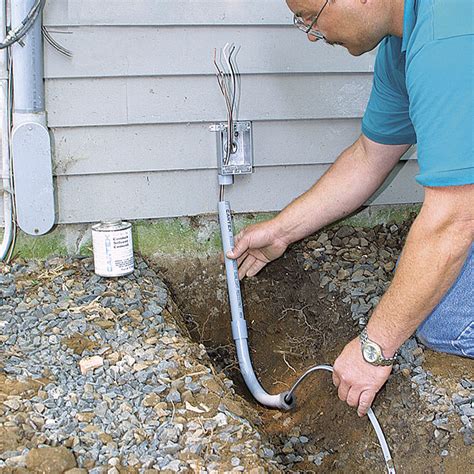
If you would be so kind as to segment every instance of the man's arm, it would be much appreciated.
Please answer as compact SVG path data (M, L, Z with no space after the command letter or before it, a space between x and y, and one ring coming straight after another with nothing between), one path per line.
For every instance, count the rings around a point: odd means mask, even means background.
M371 140L362 134L358 140L341 154L335 162L315 185L285 208L275 219L280 231L290 243L297 241L311 234L325 226L348 215L363 205L370 196L377 190L403 155L411 145L382 145Z
M425 200L423 206L408 235L393 282L373 314L367 329L374 338L379 337L382 346L389 353L394 353L432 311L455 281L466 258L474 238L474 185L437 188L425 188Z
M455 281L466 259L474 238L474 185L435 188L425 187L425 200L421 211L411 228L392 283L375 310L367 326L369 337L381 346L385 357L392 357L399 347L432 311ZM391 368L383 367L374 367L363 360L359 340L354 338L345 348L334 364L334 382L338 388L340 398L352 406L358 406L359 415L365 415L375 395L389 376Z
M316 184L290 204L272 220L248 227L236 236L234 252L227 254L231 258L238 258L240 278L254 276L269 262L282 255L288 245L313 233L328 224L346 216L361 206L380 186L410 145L385 145L379 144L362 135L357 141L342 153L336 161Z

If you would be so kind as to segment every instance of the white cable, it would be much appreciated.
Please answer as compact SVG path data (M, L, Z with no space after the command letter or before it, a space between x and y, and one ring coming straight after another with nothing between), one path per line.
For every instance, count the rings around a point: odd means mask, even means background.
M382 450L388 474L396 474L396 472L390 450L384 434L375 414L371 408L369 408L367 415L374 429L379 442L379 444ZM294 395L294 391L305 378L310 374L318 370L325 370L331 372L335 371L331 365L324 364L322 365L315 366L309 369L301 376L297 380L287 394L285 398L286 403L295 404Z
M14 209L13 188L11 175L12 171L11 162L11 108L11 72L12 70L11 57L7 49L0 49L0 108L1 114L0 121L1 145L0 156L2 183L4 228L3 237L0 243L0 260L8 262L14 243L15 230ZM5 4L2 4L0 14L0 35L3 35L6 29L6 15Z

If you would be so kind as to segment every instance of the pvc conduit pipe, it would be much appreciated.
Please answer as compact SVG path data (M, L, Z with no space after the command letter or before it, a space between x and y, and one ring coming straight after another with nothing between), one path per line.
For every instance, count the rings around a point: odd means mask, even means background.
M234 249L233 225L229 201L219 201L218 206L219 221L224 254L228 290L232 321L232 332L236 347L240 370L247 386L254 398L264 406L286 410L290 410L296 406L295 390L306 377L315 371L322 370L333 372L333 367L325 364L315 366L307 370L303 375L298 378L289 391L274 395L268 394L259 383L252 366L248 346L248 337L246 321L244 316L237 261L230 259L226 256L227 252ZM372 409L370 407L367 414L374 429L382 450L388 474L396 474L390 451L381 427Z
M243 308L238 271L237 261L230 259L226 256L227 252L234 248L233 224L229 201L219 201L218 206L219 219L224 255L229 299L232 319L232 332L236 347L240 370L247 386L254 398L261 404L271 408L276 408L286 410L292 409L293 405L286 402L285 399L287 392L274 395L268 394L260 384L255 374L250 357L248 346L248 338L247 327L244 315Z
M221 185L229 185L233 184L234 180L234 176L232 175L223 175L219 174L218 177L218 184Z
M37 18L25 37L28 43L28 47L24 47L18 43L12 44L12 51L14 58L14 73L15 113L20 114L24 113L29 114L43 113L45 110L44 70L43 51L42 28L41 18ZM30 11L36 0L12 0L11 11L12 21L12 26L14 27L20 24Z
M1 173L2 179L4 230L2 242L0 246L0 260L4 260L6 257L13 239L13 207L12 192L10 176L10 127L9 108L8 104L9 96L8 68L7 63L8 59L7 54L7 49L0 49L0 108L1 114L0 118L1 142L1 154L2 160ZM6 2L2 2L0 9L0 38L6 37Z

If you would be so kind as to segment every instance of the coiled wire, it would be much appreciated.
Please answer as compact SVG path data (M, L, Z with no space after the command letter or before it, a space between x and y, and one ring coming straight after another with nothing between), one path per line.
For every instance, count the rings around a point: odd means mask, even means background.
M396 474L395 468L388 444L382 429L377 419L375 414L371 408L368 409L367 415L374 429L382 450L388 474ZM332 373L335 369L330 365L323 364L312 367L299 377L287 393L284 399L287 404L291 405L295 403L295 398L294 393L296 389L306 377L315 372L321 370L328 371Z

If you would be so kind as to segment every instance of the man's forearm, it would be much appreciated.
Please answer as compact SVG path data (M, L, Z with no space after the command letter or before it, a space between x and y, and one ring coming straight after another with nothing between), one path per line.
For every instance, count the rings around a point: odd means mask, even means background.
M392 356L406 339L411 336L424 319L429 315L455 281L467 257L472 241L472 222L458 221L447 223L429 221L430 217L422 212L411 228L392 283L372 315L367 328L369 337L381 345L386 357Z
M401 156L409 146L402 146L391 152L390 156L376 156L377 148L373 144L372 155L368 154L366 137L360 137L354 144L342 153L336 161L318 182L310 189L285 208L275 219L280 232L289 243L302 239L328 224L346 216L363 205L370 196L377 190Z

